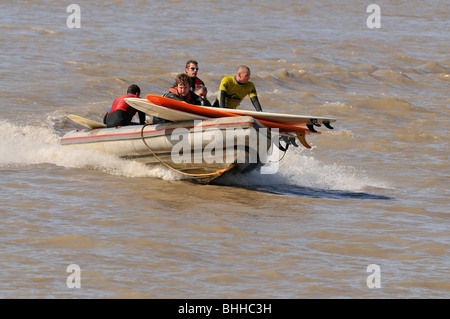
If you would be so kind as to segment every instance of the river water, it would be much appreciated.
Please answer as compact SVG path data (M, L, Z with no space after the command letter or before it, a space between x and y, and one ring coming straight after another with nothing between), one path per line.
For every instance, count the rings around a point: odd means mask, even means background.
M72 27L77 11L67 11L70 1L0 1L0 173L0 298L450 298L449 201L450 10L447 1L377 1L381 16L379 28L369 28L373 11L365 12L371 1L176 1L76 1L80 11L80 28ZM64 150L59 142L63 134L78 127L66 117L72 113L99 121L115 98L124 94L129 84L137 83L144 94L164 94L189 58L199 61L199 76L209 88L209 100L215 99L222 76L233 75L238 64L249 65L264 111L336 117L335 129L307 139L313 148L293 148L284 156L276 174L233 177L215 185L197 185L162 167L149 167L107 155ZM81 288L68 288L68 265L79 265ZM247 97L240 108L253 109ZM380 271L372 271L369 265L378 265Z

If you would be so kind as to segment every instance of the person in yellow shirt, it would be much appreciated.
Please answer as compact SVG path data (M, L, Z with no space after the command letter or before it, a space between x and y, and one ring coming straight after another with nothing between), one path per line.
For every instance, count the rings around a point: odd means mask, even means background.
M235 76L228 76L223 78L220 85L219 90L219 94L214 103L213 102L213 107L230 108L234 109L238 107L244 98L248 95L253 105L257 111L262 111L258 98L255 86L250 80L251 73L249 67L241 65L237 69Z

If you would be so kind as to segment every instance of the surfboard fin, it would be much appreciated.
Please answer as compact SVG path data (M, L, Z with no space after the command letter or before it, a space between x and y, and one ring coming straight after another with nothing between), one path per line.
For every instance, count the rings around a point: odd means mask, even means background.
M334 129L330 124L330 122L328 121L324 121L323 123L325 126L326 127L329 129Z
M308 124L306 125L311 132L316 133L318 132L314 129L314 125L312 124Z
M297 147L300 146L296 143L295 138L294 136L280 136L278 144L274 144L283 152L286 152L291 144L292 145L295 147ZM284 141L285 145L286 146L282 146L281 144L281 141Z
M321 124L318 123L317 119L310 119L311 122L314 126L321 127Z
M289 146L289 138L286 136L280 136L279 139L278 144L279 145L275 144L282 152L286 152L288 150ZM283 141L285 142L285 146L283 147L281 143L281 141Z
M307 148L311 148L311 146L307 143L305 138L305 134L300 132L297 132L297 136L300 142L303 146Z

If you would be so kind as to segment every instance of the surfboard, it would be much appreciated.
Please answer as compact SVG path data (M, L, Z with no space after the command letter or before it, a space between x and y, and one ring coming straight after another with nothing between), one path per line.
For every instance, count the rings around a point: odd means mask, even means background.
M158 105L168 108L177 110L189 113L197 114L203 116L216 118L219 117L242 116L241 114L232 113L227 109L199 106L191 104L178 101L160 96L154 95L147 95L147 99L152 103ZM312 132L308 129L304 128L286 124L261 119L257 119L260 123L270 128L277 128L281 131L286 132L300 132L308 134Z
M332 129L330 123L334 122L337 120L334 118L321 117L312 115L297 115L281 113L264 112L252 111L248 110L226 109L220 109L229 113L241 115L246 115L251 116L259 120L264 120L290 125L301 125L310 127L311 126L321 126L323 123L327 128ZM155 95L147 95L147 100L155 104L160 105L163 103L170 104L170 101L165 101L165 98ZM217 110L217 108L209 107L204 107L202 108ZM171 107L167 105L163 106Z
M70 114L72 115L68 115L68 118L77 124L90 129L104 128L108 127L105 124L95 121L76 115Z
M242 115L248 115L253 117L257 119L261 119L266 120L277 122L290 125L306 125L329 124L337 120L333 118L320 117L312 115L297 115L282 113L262 112L246 110L229 109L228 112L237 114Z
M170 121L177 122L193 120L204 120L209 118L207 117L196 114L189 113L181 111L174 110L169 108L156 105L150 102L146 99L138 98L125 98L124 101L134 108L147 114L153 116L165 119Z
M228 112L228 109L214 108L208 108L178 101L160 96L154 95L147 95L146 97L151 103L172 109L189 113L197 114L203 116L211 117L215 118L220 117L243 116L241 115ZM313 129L311 125L306 128L275 122L260 119L256 119L263 125L272 129L278 129L280 133L295 133L303 146L310 149L312 147L306 142L305 135L313 133L320 134L320 133Z

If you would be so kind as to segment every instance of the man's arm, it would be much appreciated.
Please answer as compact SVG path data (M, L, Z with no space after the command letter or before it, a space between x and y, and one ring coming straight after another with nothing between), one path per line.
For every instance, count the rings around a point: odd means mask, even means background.
M141 125L145 124L146 116L146 114L144 112L140 111L138 111L139 120Z
M221 108L225 108L225 98L226 92L222 90L220 90L219 93L219 98L218 100L220 109Z
M252 98L251 96L251 101L256 110L257 111L261 112L262 110L262 109L257 96L253 96Z

